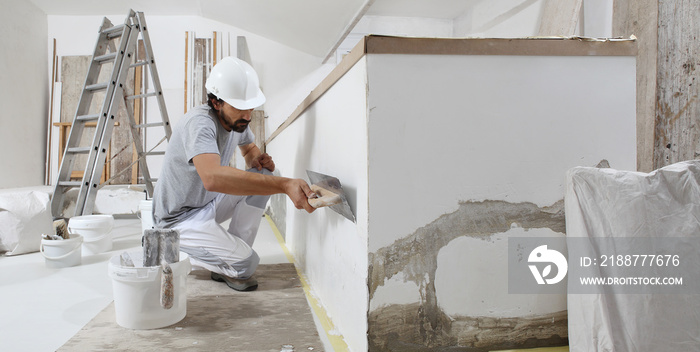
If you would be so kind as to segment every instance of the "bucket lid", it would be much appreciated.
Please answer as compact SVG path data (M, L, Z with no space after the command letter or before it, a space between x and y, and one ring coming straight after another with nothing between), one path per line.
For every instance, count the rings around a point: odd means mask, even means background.
M114 217L111 215L83 215L70 218L68 222L68 227L77 228L112 228L114 221Z

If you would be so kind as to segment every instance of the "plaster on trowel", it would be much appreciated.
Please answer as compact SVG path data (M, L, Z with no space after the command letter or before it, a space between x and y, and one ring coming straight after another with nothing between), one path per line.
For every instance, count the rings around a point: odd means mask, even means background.
M317 198L310 198L308 201L311 206L315 208L324 207L328 207L353 222L357 221L347 201L346 197L339 180L337 178L327 175L307 170L307 174L310 180L311 185L310 188L317 194Z

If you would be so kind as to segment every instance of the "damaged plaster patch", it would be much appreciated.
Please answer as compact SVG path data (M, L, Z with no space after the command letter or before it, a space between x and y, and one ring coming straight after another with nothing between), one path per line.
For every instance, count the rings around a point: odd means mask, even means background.
M407 304L420 302L419 288L414 281L408 281L402 273L398 273L385 282L384 285L379 287L375 293L373 298L370 303L370 311L371 311L384 306L394 304Z
M513 226L525 229L547 228L556 233L565 234L564 201L560 200L550 207L540 207L532 203L510 203L503 201L462 202L456 211L442 216L431 223L369 255L369 279L370 303L380 286L384 285L386 281L400 272L419 287L420 303L409 305L395 305L370 312L369 328L370 338L370 350L385 350L393 343L406 343L430 348L456 346L461 332L453 322L438 306L435 285L438 252L455 238L466 236L488 240L495 234L506 232ZM387 312L415 328L410 334L404 335L410 327L405 328L388 326L381 312ZM558 336L566 336L566 323L559 323ZM541 346L548 345L549 338L540 336L536 338ZM501 344L492 341L496 347Z
M369 330L369 351L389 351L394 352L415 351L486 352L496 350L523 349L547 346L562 346L568 344L567 315L566 311L536 316L512 318L474 317L460 317L450 321L451 327L449 332L444 334L442 344L434 346L427 346L421 342L424 335L420 326L423 320L420 316L420 304L416 303L405 305L394 305L381 308L370 313L369 318L374 324L375 328Z
M492 317L517 317L551 313L566 310L566 295L548 295L545 300L540 294L524 294L510 295L508 287L508 238L516 237L560 238L564 236L547 228L531 229L527 230L519 227L514 227L503 233L494 234L487 240L464 236L454 239L438 253L435 284L438 306L447 316Z

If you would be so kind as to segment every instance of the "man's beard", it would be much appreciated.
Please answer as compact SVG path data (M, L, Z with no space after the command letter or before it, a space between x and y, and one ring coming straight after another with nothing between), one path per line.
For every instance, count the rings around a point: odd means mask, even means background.
M233 125L229 127L235 132L241 133L245 131L249 124L249 121L248 121L244 119L240 119L236 121L235 121Z
M232 124L226 120L226 119L220 111L217 111L217 115L219 115L219 119L232 131L240 133L244 132L245 130L248 126L250 121L248 121L244 119L239 119L237 120Z

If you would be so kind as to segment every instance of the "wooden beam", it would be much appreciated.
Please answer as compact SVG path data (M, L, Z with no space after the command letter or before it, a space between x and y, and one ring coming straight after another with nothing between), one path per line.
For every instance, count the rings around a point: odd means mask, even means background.
M643 172L651 172L654 168L653 158L654 150L654 132L656 116L657 49L658 37L658 0L615 0L613 4L613 21L612 36L617 37L628 37L632 35L637 36L638 48L636 67L637 73L637 170Z
M215 30L213 33L213 46L212 48L213 52L212 63L212 67L216 65L217 63L217 33Z
M292 113L270 136L266 141L265 145L269 144L272 140L296 120L303 112L329 89L365 55L365 44L366 38L363 38L355 47L329 74L302 102Z
M538 36L574 36L576 30L582 6L582 0L545 0L543 12L538 32Z
M700 70L696 67L700 65L700 44L697 39L700 35L700 25L696 17L700 10L700 3L696 0L658 0L658 69L656 77L657 91L654 154L654 168L658 168L681 161L691 160L700 158L700 105L699 98Z
M138 95L142 94L143 83L142 79L143 75L143 66L134 67L134 95ZM136 125L141 123L142 108L143 104L141 99L135 99L133 102L133 115ZM137 61L141 61L145 60L145 49L143 40L138 40ZM139 164L135 163L132 167L131 174L131 184L138 184ZM132 163L136 161L139 157L138 152L132 141ZM140 136L134 136L137 138L143 138Z
M634 40L602 40L590 38L472 38L466 39L444 38L411 38L373 35L366 38L366 54L412 54L435 55L508 55L531 56L625 56L636 55L636 44Z

